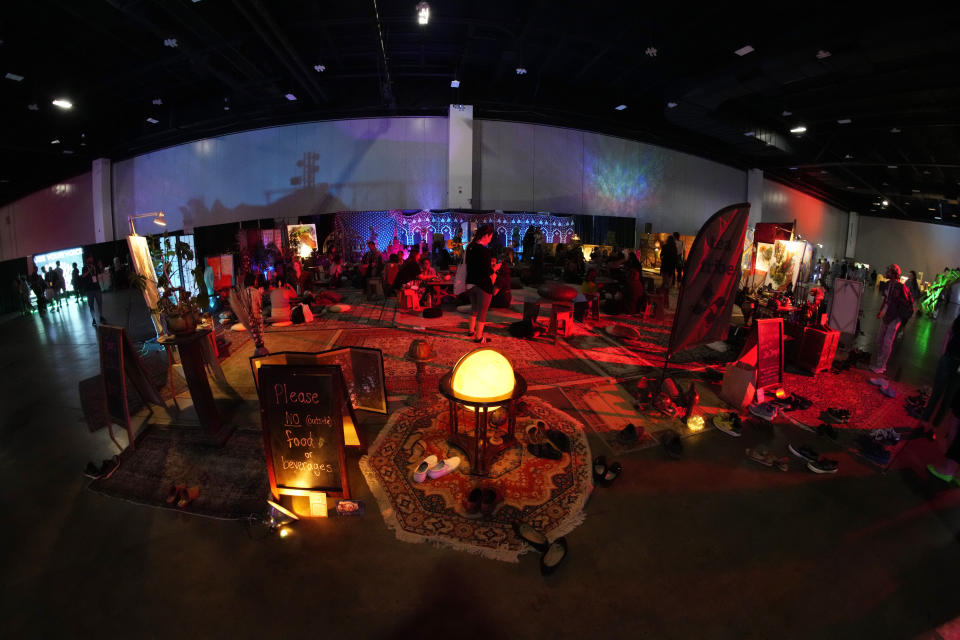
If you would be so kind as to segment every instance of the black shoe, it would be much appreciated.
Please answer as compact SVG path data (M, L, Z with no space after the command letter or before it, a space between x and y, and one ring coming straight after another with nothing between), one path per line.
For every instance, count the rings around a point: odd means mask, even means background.
M835 427L834 428L831 424L823 423L817 427L817 431L818 435L824 436L836 440L838 436L838 433Z
M788 449L795 457L803 459L809 462L817 462L820 458L818 453L810 447L802 446L795 446L792 444L788 444Z
M627 443L632 443L637 441L639 437L636 426L630 423L617 433L617 438L620 442Z
M592 471L593 480L598 484L607 471L607 464L605 456L600 456L594 457Z
M119 466L119 456L114 456L113 458L103 461L100 470L100 479L107 479L112 476Z
M561 452L566 453L570 453L571 449L571 445L570 438L565 434L555 429L549 429L543 432L547 439Z
M550 543L548 548L541 557L540 562L541 574L545 576L552 574L567 556L568 550L565 537L561 537Z
M88 462L84 471L84 475L89 478L93 479L97 479L101 477L101 472L99 468L92 462Z
M662 437L662 443L669 456L674 459L679 459L682 454L683 447L681 439L678 433L672 430L668 430Z
M535 456L542 459L559 460L562 458L562 453L552 445L544 443L545 444L528 444L527 448L530 453Z
M608 487L618 478L622 471L622 467L619 462L615 462L607 467L605 471L601 476L598 481L601 486Z
M513 521L512 527L516 535L522 540L541 553L545 553L551 545L545 535L528 524L521 521Z

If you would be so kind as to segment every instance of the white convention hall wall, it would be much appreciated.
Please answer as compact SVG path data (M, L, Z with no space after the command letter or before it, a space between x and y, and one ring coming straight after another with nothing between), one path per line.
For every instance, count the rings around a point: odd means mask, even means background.
M803 239L814 244L822 244L823 248L817 250L817 257L826 257L832 262L845 257L845 252L849 214L818 199L771 180L764 180L763 187L762 222L777 223L787 223L797 220L797 231Z
M0 260L7 260L95 243L91 176L89 172L70 179L64 180L0 208Z
M475 120L475 156L480 164L474 168L480 190L478 207L486 209L546 211L637 218L638 229L651 222L655 231L678 231L685 234L694 234L708 217L725 206L745 201L746 172L687 154L621 138L577 130L515 122Z
M914 270L923 273L925 280L930 281L946 267L960 267L960 228L956 227L901 220L864 216L860 216L857 236L856 259L869 264L881 274L886 264L898 263L904 273Z
M407 208L440 208L446 205L448 146L448 125L445 117L395 117L308 123L256 130L185 144L114 163L114 225L117 230L124 230L128 214L164 210L170 230L261 218L286 218L345 210L373 210Z

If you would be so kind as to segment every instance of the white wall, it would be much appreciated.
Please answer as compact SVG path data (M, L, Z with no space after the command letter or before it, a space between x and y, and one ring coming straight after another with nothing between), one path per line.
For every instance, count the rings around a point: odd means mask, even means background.
M19 200L0 208L0 260L7 260L95 243L93 220L91 173L86 173L33 193Z
M929 281L948 266L952 268L960 265L960 228L955 227L900 220L859 216L856 256L857 261L868 263L881 274L885 266L893 262L899 264L904 273L914 270L924 273L924 279Z
M382 118L309 123L256 130L185 144L114 163L114 226L122 238L129 214L164 210L170 230L261 218L286 218L345 210L371 210L444 207L447 187L448 138L447 119L440 117Z
M814 244L822 244L823 248L818 250L817 256L832 260L845 258L845 251L849 214L844 211L799 191L770 180L764 180L762 222L776 223L797 221L797 231L804 239Z
M746 172L690 155L621 138L577 130L523 123L474 120L479 163L474 169L480 188L478 208L635 217L639 229L651 222L655 231L678 231L685 234L694 234L706 219L723 207L744 201L746 196Z

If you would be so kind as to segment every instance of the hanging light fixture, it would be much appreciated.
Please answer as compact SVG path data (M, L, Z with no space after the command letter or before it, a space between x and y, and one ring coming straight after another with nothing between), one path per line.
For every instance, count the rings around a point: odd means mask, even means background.
M417 16L418 20L418 24L422 25L426 25L429 23L430 13L430 8L428 3L424 1L420 1L416 6Z

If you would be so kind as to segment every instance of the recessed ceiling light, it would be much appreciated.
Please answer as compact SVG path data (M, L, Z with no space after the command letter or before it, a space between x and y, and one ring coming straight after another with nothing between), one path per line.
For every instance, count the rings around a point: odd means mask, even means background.
M755 131L748 131L743 133L743 135L747 137L752 137L756 136Z
M807 130L805 126L801 125L797 126L790 129L790 132L796 134L801 134L806 132Z
M163 104L163 102L161 98L156 98L152 100L152 104L156 106L159 106Z
M889 204L888 200L883 200L881 204L885 207L889 205Z
M65 149L61 152L65 155L71 155L74 153L73 150L69 149Z
M645 50L645 54L649 57L656 57L658 52L658 51L655 47L651 46Z
M623 104L621 104L615 107L615 109L619 111L623 111L623 110L627 109L627 105Z
M890 169L896 169L899 167L896 165L887 165L887 168Z
M796 166L792 167L789 167L789 170L794 171L798 170L798 167L794 167Z
M325 71L325 65L319 64L313 66L313 68L319 73L321 73Z
M921 191L918 189L912 189L912 192L914 193L918 193Z
M816 54L816 58L819 59L824 59L829 57L833 54L831 52L824 50L820 49Z
M168 38L163 41L164 46L170 47L171 48L175 48L179 45L177 39L173 38Z
M847 189L851 190L855 188L855 187L851 185L847 185L846 188Z
M753 47L749 45L746 45L734 51L735 54L742 57L754 51Z
M674 108L678 106L678 103L674 102L668 102L667 105L668 108Z
M892 133L896 134L901 132L900 128L894 127L892 129L891 127L890 133Z
M828 171L826 170L821 170L820 173L823 174L828 174Z
M60 140L58 139L53 139L52 141L51 139L51 144L60 144Z
M430 15L430 8L427 2L423 1L416 5L418 24L422 25L426 25L429 23Z
M785 110L782 112L782 116L784 117L788 117L792 115L792 112L790 111Z
M516 74L519 75L526 75L527 73L527 69L522 67L518 67L517 69L516 67Z
M849 159L853 159L853 156L850 154L846 154L844 157L844 159L849 160Z
M938 215L939 216L934 216L934 220L938 220L936 221L942 220L942 217Z
M291 93L287 93L286 95L285 93L285 98L289 101L296 101L297 99L295 95Z
M14 81L19 82L23 80L24 76L12 73L13 72L8 72L5 74L5 78Z
M450 84L451 88L459 88L460 86L460 81L456 79L453 79Z
M837 122L839 124L848 124L852 122L852 119L848 118L844 118L842 119L838 119Z
M73 105L69 100L63 98L59 98L52 101L53 105L65 110L72 109Z
M38 111L39 109L38 105L36 103L32 103L27 106L28 110L33 111Z
M149 123L153 124L157 124L159 121L156 119L152 117L149 117L145 120Z

